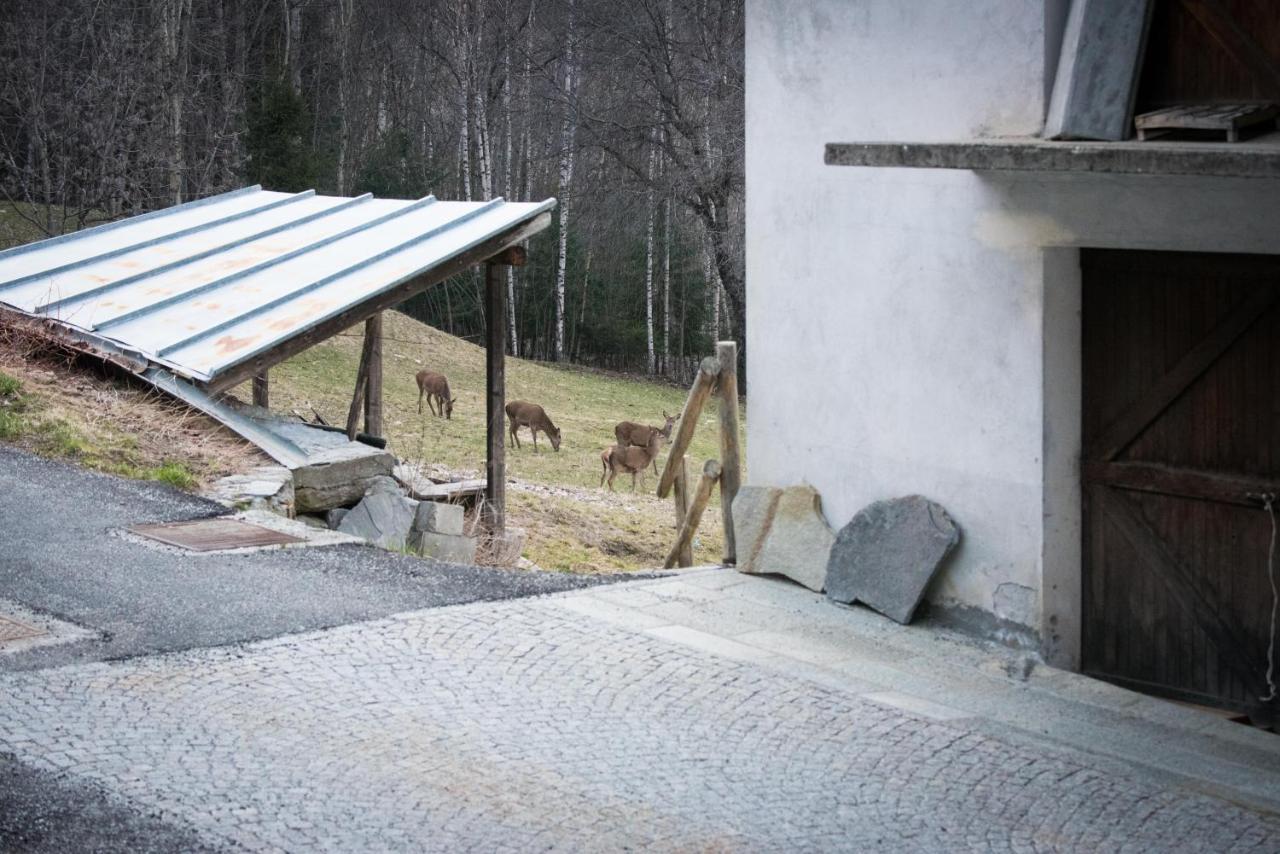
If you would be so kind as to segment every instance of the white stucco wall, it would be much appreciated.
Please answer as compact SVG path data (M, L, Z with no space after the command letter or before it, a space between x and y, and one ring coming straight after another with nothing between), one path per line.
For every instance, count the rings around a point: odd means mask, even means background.
M941 170L863 169L823 165L826 142L885 140L917 141L1035 134L1041 126L1055 54L1063 4L1005 0L857 0L747 0L747 245L750 481L771 484L810 483L821 492L829 521L837 528L872 500L919 492L945 505L964 530L962 545L930 597L943 605L974 607L1057 639L1069 664L1078 628L1079 506L1075 468L1079 447L1079 275L1072 246L1102 246L1275 252L1280 193L1266 182L990 175Z

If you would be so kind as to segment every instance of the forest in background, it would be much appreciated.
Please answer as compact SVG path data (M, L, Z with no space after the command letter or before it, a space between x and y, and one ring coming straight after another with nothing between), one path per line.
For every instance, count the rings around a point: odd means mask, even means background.
M0 5L0 190L12 214L50 235L255 183L276 190L412 198L560 200L552 228L532 240L529 266L510 272L508 350L522 356L685 378L718 336L743 339L743 0L8 0ZM479 274L467 274L428 291L404 307L410 314L460 337L479 340L484 323Z

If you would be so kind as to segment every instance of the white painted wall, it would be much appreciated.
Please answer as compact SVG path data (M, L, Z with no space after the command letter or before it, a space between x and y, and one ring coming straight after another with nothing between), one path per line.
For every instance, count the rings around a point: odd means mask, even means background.
M758 484L810 483L821 492L829 520L837 528L872 500L918 492L944 504L964 530L962 545L930 597L943 605L972 606L1039 632L1042 613L1055 615L1055 659L1071 664L1078 638L1079 507L1075 463L1079 450L1079 281L1073 246L1275 252L1280 218L1279 182L990 174L940 170L864 169L823 165L826 142L885 140L917 141L1034 134L1040 129L1055 56L1063 3L1001 0L809 0L747 0L747 244L750 480Z

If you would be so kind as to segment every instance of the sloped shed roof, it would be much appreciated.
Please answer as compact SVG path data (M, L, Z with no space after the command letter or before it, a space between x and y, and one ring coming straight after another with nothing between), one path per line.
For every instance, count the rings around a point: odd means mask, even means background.
M233 368L389 292L402 282L431 272L502 236L527 236L541 224L533 221L556 204L554 199L533 203L439 201L430 196L415 201L271 192L255 186L0 252L0 305L47 320L86 341L164 366L180 377L208 384Z

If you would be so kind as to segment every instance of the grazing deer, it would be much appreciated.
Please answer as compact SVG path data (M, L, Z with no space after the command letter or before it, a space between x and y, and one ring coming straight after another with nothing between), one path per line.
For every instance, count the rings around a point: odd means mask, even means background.
M512 401L506 405L505 410L510 420L510 435L516 448L521 448L517 433L518 427L526 426L530 429L533 440L535 452L537 452L536 436L540 429L548 436L555 451L559 451L561 440L561 432L552 422L540 405L523 401Z
M447 419L451 419L453 405L457 400L451 396L448 380L443 374L426 370L422 370L416 374L416 380L419 390L418 411L421 415L424 393L433 415L444 415ZM435 409L438 403L440 412Z
M665 439L661 431L653 430L649 435L646 445L642 447L622 445L617 445L602 451L601 456L603 471L600 485L603 488L607 476L609 489L614 492L613 483L618 472L631 473L634 493L636 489L636 474L642 474L656 458Z
M651 433L660 433L664 441L669 441L675 420L675 416L669 416L664 409L663 414L665 421L663 428L658 428L627 421L618 423L615 427L615 435L619 446L625 448L629 446L645 447L648 443ZM655 474L657 474L656 460L653 464Z

